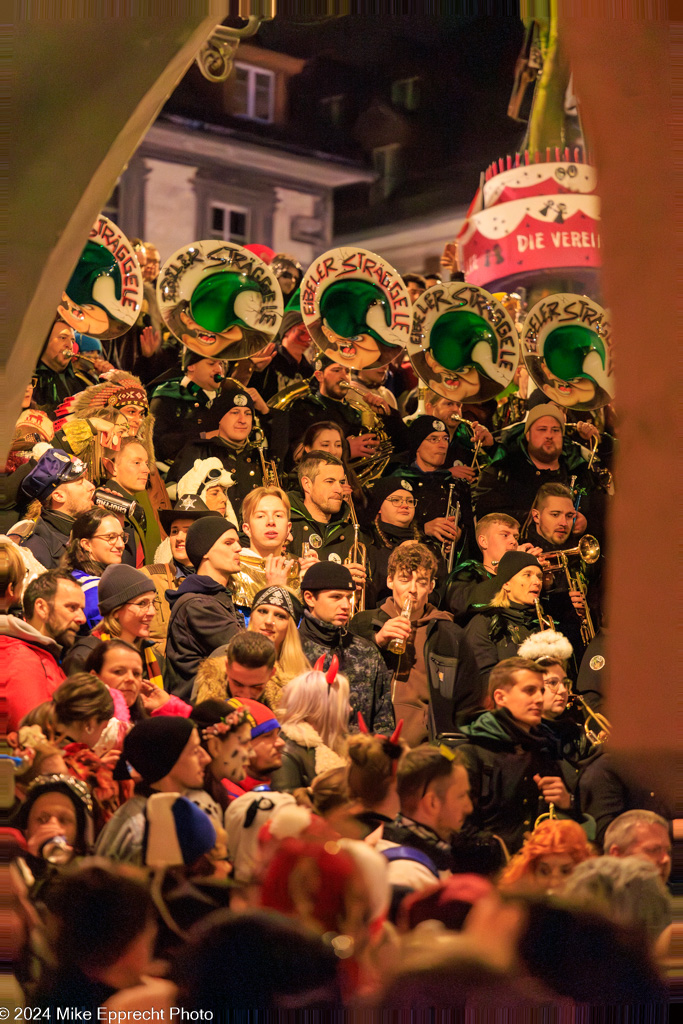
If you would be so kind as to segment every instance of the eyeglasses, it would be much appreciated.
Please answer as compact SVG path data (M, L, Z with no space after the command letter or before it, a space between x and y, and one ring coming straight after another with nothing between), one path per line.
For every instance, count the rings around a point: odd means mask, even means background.
M145 613L149 611L156 611L159 607L159 602L157 598L156 598L140 603L133 603L129 604L129 607L141 613Z
M543 684L544 688L548 689L552 692L556 692L560 686L564 686L568 690L571 688L572 680L566 677L560 680L545 680Z
M416 506L415 500L411 498L396 498L390 497L385 499L395 507L406 506L412 508Z
M109 546L113 546L117 543L122 542L124 546L128 542L129 536L129 532L124 532L120 533L112 533L104 535L98 534L93 535L92 539L103 539Z

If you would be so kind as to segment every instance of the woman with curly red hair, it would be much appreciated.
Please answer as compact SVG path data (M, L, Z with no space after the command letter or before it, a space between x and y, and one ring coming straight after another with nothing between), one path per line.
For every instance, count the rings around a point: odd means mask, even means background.
M512 859L499 879L499 888L504 890L513 889L549 894L557 893L562 890L575 867L595 855L581 826L575 821L568 819L550 819L540 823L526 840L522 848Z

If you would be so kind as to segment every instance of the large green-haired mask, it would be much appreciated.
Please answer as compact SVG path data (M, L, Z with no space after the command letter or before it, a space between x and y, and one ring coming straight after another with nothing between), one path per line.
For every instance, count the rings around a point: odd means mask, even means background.
M120 272L113 253L100 244L88 241L76 267L73 272L66 289L68 296L79 305L94 304L106 310L106 306L96 297L96 286L98 281L103 278L111 278L116 299L120 301L122 289L122 281Z
M545 337L543 355L549 369L553 375L567 382L581 377L596 381L596 377L602 377L605 368L606 350L603 341L594 331L577 324L557 327Z
M248 292L260 296L260 289L254 281L238 273L224 272L201 280L192 294L190 302L190 309L192 317L199 325L209 331L219 334L234 326L238 326L246 329L250 326L241 314L253 301Z
M379 344L396 346L387 337L391 321L391 312L389 303L383 291L377 286L369 282L355 279L335 281L322 292L320 299L320 311L324 321L335 333L345 338L352 338L367 334L374 338Z
M455 371L473 365L481 373L488 375L487 367L497 358L498 346L496 335L482 318L476 314L468 311L453 310L444 314L432 325L430 339L430 351L438 363L448 370Z

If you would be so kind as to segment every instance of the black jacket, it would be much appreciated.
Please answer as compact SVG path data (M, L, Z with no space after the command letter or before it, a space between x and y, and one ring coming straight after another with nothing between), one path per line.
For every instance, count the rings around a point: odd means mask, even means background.
M32 533L22 541L21 546L29 549L39 562L49 570L57 567L66 548L74 521L73 517L64 514L43 509Z
M153 442L157 458L170 463L185 445L199 440L201 432L208 430L206 412L209 405L209 398L203 389L191 382L188 387L181 383L182 377L166 381L155 389L150 406L150 411L154 417Z
M460 727L459 735L448 740L449 745L457 747L466 759L470 781L473 811L465 829L492 832L503 840L511 853L517 852L523 844L525 833L532 831L537 817L548 809L532 776L563 776L562 767L550 739L541 728L533 728L527 733L504 708L478 714L469 724Z
M458 674L458 685L465 686L465 676L471 690L479 689L482 700L486 693L491 669L502 660L516 656L519 647L526 638L538 629L534 607L512 606L508 608L488 607L476 614L465 627L460 653L461 661Z
M350 702L353 712L351 722L356 725L359 710L371 732L392 733L394 726L394 717L390 690L391 674L387 668L376 645L343 629L321 621L306 612L298 630L304 652L312 665L324 655L324 668L328 668L333 655L337 655L341 672L348 678L350 689Z
M262 468L257 448L250 444L238 451L217 437L209 439L191 442L184 446L173 463L167 475L167 482L175 482L181 479L184 474L193 468L197 459L203 460L211 458L218 458L228 472L232 473L235 483L228 489L228 495L237 516L244 498L253 488L262 486Z
M308 542L322 561L330 559L330 555L334 555L333 560L345 561L354 542L354 532L347 503L343 503L339 512L333 515L328 523L321 523L314 519L306 507L302 495L297 491L289 491L288 495L291 506L291 530L292 540L290 544L291 553L296 557L301 556L303 542ZM361 531L358 539L369 547L370 541Z
M166 647L166 666L164 674L164 682L166 690L186 701L190 700L195 676L202 660L210 656L215 649L228 642L244 626L237 618L231 596L224 586L209 577L195 573L187 577L176 590L168 590L165 597L171 608Z

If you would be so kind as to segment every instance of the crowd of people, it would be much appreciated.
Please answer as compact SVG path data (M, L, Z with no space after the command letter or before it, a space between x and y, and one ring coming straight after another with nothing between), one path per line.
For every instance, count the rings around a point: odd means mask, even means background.
M612 409L580 413L551 402L520 367L505 398L465 406L423 386L403 352L381 368L350 369L315 348L298 306L303 270L294 257L275 253L270 263L287 305L277 340L245 360L206 357L179 344L159 316L155 288L160 256L153 244L135 240L146 295L139 320L122 338L107 342L77 334L59 313L47 335L2 474L0 558L0 715L15 786L10 808L15 974L28 1004L126 1012L175 1006L215 1014L244 1009L539 1007L626 1003L663 1009L668 998L662 969L670 950L671 809L645 778L634 778L610 753L603 703L608 687L603 563L615 441ZM441 278L404 277L412 302Z

